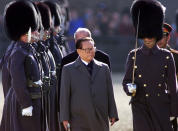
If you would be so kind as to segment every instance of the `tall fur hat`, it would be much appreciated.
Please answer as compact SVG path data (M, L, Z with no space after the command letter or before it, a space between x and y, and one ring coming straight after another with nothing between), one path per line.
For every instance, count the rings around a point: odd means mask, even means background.
M31 1L33 4L36 10L37 14L37 18L35 19L37 19L38 27L38 31L39 31L43 28L42 21L41 14L37 6L37 3L39 2L35 2Z
M70 21L69 12L69 4L68 0L58 0L58 3L62 10L63 7L65 11L65 13L66 21Z
M7 4L7 5L5 9L4 16L4 22L5 30L9 38L15 41L19 40L21 35L27 34L26 33L29 31L30 27L32 31L33 31L37 30L38 26L37 13L33 4L29 1L14 1Z
M54 19L54 26L60 26L61 22L60 13L59 12L57 3L53 1L44 1L45 5L46 3L50 9L51 13L52 19Z
M51 13L49 7L44 3L41 2L37 3L37 6L41 15L42 24L44 28L44 30L49 30L51 26Z
M164 18L165 12L165 8L161 3L156 0L134 0L131 7L131 12L134 28L135 26L135 30L137 30L138 19L138 15L140 11L139 21L138 34L138 38L151 38L155 37L158 41L159 40L162 38L163 32L162 30Z
M61 18L62 14L63 16L62 11L62 6L58 3L60 2L56 2L57 9L59 14L60 20Z

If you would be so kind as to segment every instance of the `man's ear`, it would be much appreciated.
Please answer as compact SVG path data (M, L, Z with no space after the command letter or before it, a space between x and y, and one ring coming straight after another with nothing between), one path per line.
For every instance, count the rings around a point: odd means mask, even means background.
M79 49L76 50L79 56L80 53L80 50Z

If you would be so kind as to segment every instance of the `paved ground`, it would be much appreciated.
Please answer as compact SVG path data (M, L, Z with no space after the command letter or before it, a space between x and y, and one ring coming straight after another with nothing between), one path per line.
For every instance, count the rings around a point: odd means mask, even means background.
M130 106L128 105L130 98L126 96L127 95L123 92L121 84L123 78L123 74L113 74L112 76L113 80L114 88L115 97L118 110L120 120L116 124L111 127L111 131L132 131L132 116ZM4 100L3 98L2 85L0 85L0 120L1 118L2 112Z

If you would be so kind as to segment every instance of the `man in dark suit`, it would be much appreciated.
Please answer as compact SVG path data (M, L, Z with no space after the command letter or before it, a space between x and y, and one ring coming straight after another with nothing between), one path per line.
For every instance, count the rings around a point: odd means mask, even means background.
M78 28L74 35L74 39L76 44L78 40L82 38L89 37L91 38L91 32L86 28ZM62 70L62 69L64 65L74 61L78 58L78 54L77 51L75 51L71 53L64 57L63 58L61 62L60 75L61 76ZM111 72L111 70L109 56L105 53L99 50L96 50L95 55L94 59L95 58L97 60L107 64L109 67ZM59 95L60 93L60 85L61 77L60 77L59 77L58 81ZM58 99L59 101L60 96ZM62 125L61 128L63 128ZM59 108L60 110L60 107Z
M89 37L78 40L76 44L77 54L78 52L79 56L75 61L68 64L63 67L61 81L60 107L60 120L63 124L67 131L67 125L70 123L72 131L109 131L109 119L112 126L118 119L117 110L114 98L113 88L112 84L111 75L107 64L98 61L94 59L95 52L94 41Z
M100 50L97 49L95 55L95 59L102 62L107 64L109 67L111 71L110 58L109 60L109 55ZM75 43L78 41L76 40L78 40L85 37L91 37L91 32L86 28L78 28L74 35ZM76 60L78 56L77 51L75 51L71 53L64 57L63 58L61 62L61 69L62 71L62 67L66 64L67 64Z

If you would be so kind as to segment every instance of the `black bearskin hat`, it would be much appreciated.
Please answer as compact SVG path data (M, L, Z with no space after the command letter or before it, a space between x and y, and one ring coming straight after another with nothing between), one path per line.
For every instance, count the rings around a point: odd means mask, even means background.
M176 11L176 32L178 32L178 8Z
M4 22L5 30L9 38L15 41L19 40L21 35L22 35L26 34L29 30L31 27L31 31L33 31L37 30L38 26L37 13L33 4L29 1L14 1L7 4L7 5L5 9L4 16Z
M59 14L59 18L61 19L62 13L62 6L59 5L59 2L56 2L57 9Z
M157 40L157 41L161 39L163 35L163 31L162 30L164 18L165 12L165 8L161 3L156 0L135 0L132 5L131 8L131 12L134 28L135 26L135 30L137 30L138 18L139 11L140 11L138 35L138 38L151 38L155 37Z
M49 30L51 26L51 13L49 7L44 3L40 2L36 4L38 5L37 6L40 12L42 21L42 24L44 28L44 30Z
M37 6L37 2L33 2L32 0L32 2L36 10L37 14L37 18L35 19L37 19L38 27L38 31L40 31L43 27L42 22L41 18L42 20L40 12Z
M69 4L68 0L59 0L58 3L62 10L63 7L65 11L65 13L66 21L70 21L69 10Z
M59 12L57 3L53 1L44 1L45 5L46 3L50 9L51 13L52 19L54 19L54 26L60 26L61 22L60 13Z

